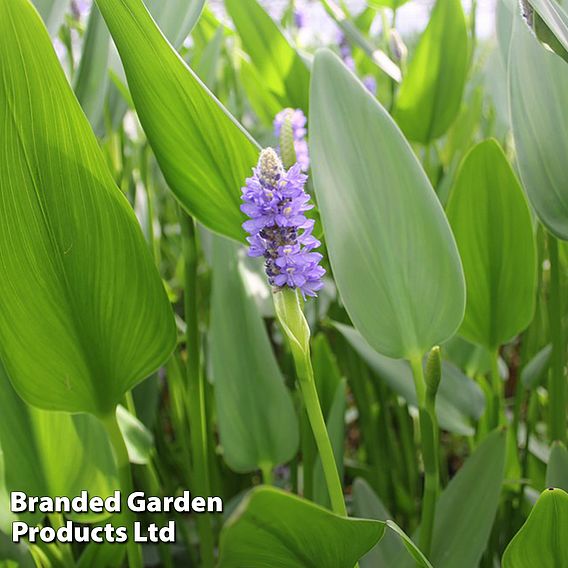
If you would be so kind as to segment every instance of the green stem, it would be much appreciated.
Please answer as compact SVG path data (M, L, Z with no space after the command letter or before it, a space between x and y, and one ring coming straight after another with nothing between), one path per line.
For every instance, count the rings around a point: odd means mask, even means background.
M498 350L495 350L491 355L491 379L493 394L493 398L492 415L490 425L490 430L496 428L504 419L504 388L503 381L500 374L498 362L499 356Z
M307 355L302 364L303 369L300 378L300 386L304 400L306 410L314 436L320 457L333 510L336 514L347 516L342 486L329 437L320 404L315 383L311 362Z
M58 545L62 552L62 558L66 566L71 567L75 566L75 562L73 556L72 549L68 543L59 543ZM56 531L60 528L64 527L64 519L62 514L58 513L53 513L48 515L51 526Z
M185 280L184 299L186 330L188 410L190 426L191 443L193 454L194 491L198 495L205 497L211 495L208 462L204 377L201 371L201 356L198 313L197 282L197 262L198 258L195 227L193 219L182 212L181 217ZM206 568L212 568L215 562L214 557L214 541L210 518L206 515L198 515L196 521L199 534L202 560L202 565Z
M128 532L130 536L127 542L127 552L129 568L142 568L143 565L141 547L133 540L133 528L135 516L128 509L126 504L127 496L133 492L133 484L128 453L123 436L120 430L116 416L116 411L100 419L106 430L113 448L118 472L121 494L121 513L128 528Z
M260 469L262 474L262 478L263 484L268 485L273 485L274 483L272 464L267 462L260 464Z
M430 555L434 525L436 505L439 486L438 430L437 420L435 410L435 398L427 394L422 363L422 358L418 356L410 360L413 373L419 407L420 429L425 478L419 541L419 547L426 556Z
M550 440L566 443L566 419L567 397L566 379L564 375L564 348L562 321L563 311L560 282L560 267L558 251L558 241L554 236L548 235L548 241L550 268L550 282L548 300L549 326L552 349L550 370L548 388L549 392L550 410L549 416Z

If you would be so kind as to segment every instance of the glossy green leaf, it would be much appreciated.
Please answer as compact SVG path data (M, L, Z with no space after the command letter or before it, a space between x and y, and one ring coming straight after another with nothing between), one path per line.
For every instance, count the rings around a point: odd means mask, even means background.
M381 539L385 530L385 524L375 520L351 519L340 517L305 500L277 489L263 486L250 491L223 528L221 536L219 568L267 568L336 568L352 567L362 555Z
M262 78L264 87L276 95L279 99L282 105L302 109L307 113L310 75L305 62L295 49L291 45L275 22L256 0L225 0L225 5L229 14L235 25L245 49Z
M243 279L243 267L238 246L228 240L218 237L214 239L213 290L211 313L210 350L212 373L215 384L215 395L220 436L224 459L231 468L239 473L281 464L292 458L297 450L299 441L297 421L291 397L286 388L262 320L250 291L245 287Z
M33 3L41 16L51 36L52 35L56 35L63 21L66 11L70 4L70 0L33 0Z
M130 91L143 127L170 188L189 213L212 230L238 240L245 238L241 227L244 217L240 210L240 189L258 159L258 148L252 139L204 85L168 43L157 27L141 0L96 0L119 51L126 74Z
M568 525L568 494L560 489L548 489L543 492L526 522L509 544L503 555L502 568L559 568L568 565L568 541L566 537L566 529Z
M6 374L0 365L0 444L3 453L5 486L8 491L22 491L35 496L62 496L75 497L83 490L87 490L90 494L105 497L109 496L118 485L113 456L105 431L97 419L88 415L70 415L66 413L44 411L29 406L18 397ZM76 514L77 521L90 522L101 520L102 516L92 513ZM24 521L39 522L43 513L22 513Z
M464 313L465 293L462 269L455 242L441 206L425 174L408 144L386 111L334 54L324 50L316 55L312 80L310 135L313 176L331 264L340 294L353 323L365 338L377 351L394 358L420 356L431 347L451 337L461 322Z
M530 201L544 225L559 238L568 239L568 191L565 169L568 152L568 108L565 103L568 96L568 67L559 57L543 48L517 16L514 26L509 63L509 82L512 123L520 175Z
M3 77L0 87L0 121L3 125L0 135L0 274L0 356L17 391L29 403L45 409L106 414L112 411L125 392L150 374L168 357L176 341L175 327L168 299L132 210L114 183L92 131L69 86L46 31L32 6L25 0L0 0L0 71Z
M546 486L550 488L558 488L568 492L568 451L564 445L560 442L553 442L549 456L546 474Z
M151 461L154 445L154 441L152 433L134 416L125 408L121 404L117 408L117 418L128 452L130 462L136 464L146 464Z
M433 10L430 22L421 38L400 89L396 103L394 117L408 138L426 144L444 134L455 119L459 111L468 70L469 45L465 17L460 0L438 0Z
M440 495L437 504L431 553L429 559L435 568L477 568L487 545L499 504L499 498L504 477L505 463L506 430L498 430L491 433L474 452ZM411 563L396 564L396 566L411 568Z
M536 248L530 212L524 193L497 141L489 140L478 144L466 157L461 167L447 207L447 213L457 242L465 273L467 296L465 316L459 333L467 339L484 346L493 351L525 329L532 319L535 307L536 285Z
M452 432L465 435L474 435L472 421L478 420L484 412L485 401L483 393L476 383L464 375L452 364L444 361L442 379L436 401L436 409L439 422L441 427ZM416 390L410 366L406 361L395 360L381 355L373 350L357 330L344 324L334 323L334 325L363 359L392 390L412 405L417 406Z

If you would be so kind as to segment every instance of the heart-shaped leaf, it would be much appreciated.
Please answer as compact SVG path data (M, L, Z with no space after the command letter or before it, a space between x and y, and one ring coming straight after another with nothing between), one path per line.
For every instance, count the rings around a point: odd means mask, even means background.
M404 137L386 111L334 54L324 49L316 55L312 77L310 136L313 176L331 264L340 294L353 323L374 349L390 357L421 357L424 352L452 336L463 318L465 298L463 273L455 242L441 206L425 174Z
M186 64L163 36L141 0L96 0L118 49L128 81L128 85L142 125L169 186L181 203L195 218L214 231L238 240L243 240L244 233L241 227L244 217L240 210L240 188L258 159L258 146Z
M566 537L566 528L568 524L568 494L560 489L548 489L543 492L526 522L510 543L505 551L502 564L503 568L557 568L568 566L568 541Z
M534 313L537 280L536 275L536 248L530 212L523 192L500 146L492 139L479 144L468 154L461 167L447 207L447 213L457 242L465 273L467 292L466 313L459 333L467 339L494 351L528 326Z
M386 523L373 520L351 519L338 516L312 503L274 488L262 486L250 491L223 528L221 536L219 568L267 568L336 568L345 568L354 566L358 559L383 537Z
M28 0L0 0L0 71L4 79L0 84L0 120L3 126L0 132L0 283L0 356L17 391L29 403L46 409L109 414L129 389L153 371L169 356L176 339L175 327L168 299L134 215L128 203L114 183L98 144L61 68L42 22Z

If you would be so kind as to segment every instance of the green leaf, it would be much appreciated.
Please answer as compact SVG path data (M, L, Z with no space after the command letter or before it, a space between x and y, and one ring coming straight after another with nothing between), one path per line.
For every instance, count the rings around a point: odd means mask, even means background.
M564 103L568 95L568 67L559 57L543 48L517 16L514 26L509 62L509 82L512 126L521 178L530 200L540 219L551 232L560 238L568 240L568 188L565 169L568 152L568 108Z
M128 452L130 463L137 464L146 464L150 463L154 447L154 439L152 433L134 416L125 408L121 404L117 408L117 418Z
M568 565L568 541L566 537L566 528L568 524L568 494L560 489L548 489L543 492L526 522L506 548L502 563L503 568L559 568Z
M505 463L506 431L501 429L493 432L483 441L458 472L441 494L437 504L431 553L429 559L435 568L478 568L482 556L485 551L499 504L499 498L504 477ZM393 565L399 567L410 568L413 564L400 562Z
M528 0L537 12L534 18L534 25L537 36L554 51L564 59L568 61L568 15L557 0Z
M394 117L408 138L426 144L442 136L453 122L459 111L469 66L468 61L469 54L468 35L464 12L460 0L438 0L433 10L430 22L421 38L400 89L396 103Z
M325 333L318 333L314 338L312 342L312 360L314 375L321 407L324 416L328 416L334 401L342 376L336 359Z
M369 484L361 478L356 478L353 484L353 502L354 514L358 517L385 521L392 518L392 516L382 503ZM360 564L361 568L386 568L396 566L399 558L404 555L404 546L401 541L395 533L391 531L387 531L379 543L366 555L361 559Z
M109 58L110 36L108 30L97 6L92 5L84 40L82 55L74 82L74 91L77 98L94 129L99 131L104 121L104 106L109 80L108 70Z
M247 472L284 463L292 458L298 449L299 437L296 417L291 397L285 385L266 332L265 326L251 293L244 285L242 260L237 245L218 236L214 239L213 286L210 337L210 358L215 386L215 396L223 457L232 470L239 472Z
M464 269L467 291L466 311L460 332L466 339L484 346L493 351L525 329L532 319L535 307L536 285L536 247L529 207L523 192L502 150L496 141L488 140L477 145L467 156L462 164L449 200L447 212L458 246Z
M169 186L186 210L209 229L240 241L245 237L241 225L245 217L240 211L240 189L258 159L258 147L252 139L205 86L168 43L155 24L141 0L96 0L119 51L129 86L140 120Z
M241 38L245 52L247 52L262 78L264 88L270 91L278 97L282 105L302 109L307 113L308 103L310 73L303 59L290 44L278 26L256 0L225 0L225 6Z
M57 34L63 22L66 10L69 6L70 2L69 0L33 0L34 5L38 11L46 26L49 32L52 36Z
M316 55L312 80L310 135L313 177L332 268L340 294L353 323L374 349L390 357L416 357L452 336L463 318L465 299L463 274L455 242L441 206L426 176L408 144L386 111L334 54L324 49Z
M444 361L442 379L436 401L436 411L441 427L452 432L470 436L474 434L474 430L471 424L472 420L478 420L484 412L485 400L483 393L476 383L464 375L452 364ZM391 359L380 354L373 350L357 330L349 326L334 322L334 325L356 351L378 376L381 380L385 381L392 390L412 405L417 406L417 400L415 386L410 365L405 361Z
M109 414L128 390L152 372L170 355L176 340L175 326L167 296L131 207L114 183L92 131L71 90L38 15L27 0L0 0L0 71L4 79L0 84L0 121L3 125L0 135L0 274L0 356L17 391L29 403L45 409Z
M158 26L163 34L167 37L170 43L177 49L181 47L195 25L197 23L205 5L205 0L144 0L144 1L150 12L154 17Z
M568 451L564 445L560 442L556 441L552 445L546 472L546 486L550 488L558 488L568 492Z
M223 528L221 535L219 568L267 568L336 568L352 567L384 534L385 524L375 520L352 519L341 517L300 498L277 489L262 486L250 491Z
M393 9L397 9L401 6L408 2L410 0L367 0L367 4L375 8L383 8L385 7Z
M549 363L552 351L552 345L549 344L539 351L523 368L521 372L521 380L525 388L530 389L536 388L543 380L549 367Z
M7 491L25 491L28 495L53 497L60 496L76 497L84 489L91 495L97 495L104 498L110 495L118 485L113 455L105 431L97 419L88 415L70 415L66 413L44 411L29 406L19 398L11 385L7 375L0 365L0 446L3 452L5 485ZM93 522L102 520L104 515L89 513L76 514L76 520L82 522ZM40 521L43 513L22 513L23 520L35 523Z
M354 508L357 516L385 521L389 529L383 538L360 562L361 568L372 568L397 566L400 557L405 553L405 549L416 562L416 566L424 568L432 568L432 566L424 555L400 527L390 519L390 515L367 482L360 478L354 480L353 489Z

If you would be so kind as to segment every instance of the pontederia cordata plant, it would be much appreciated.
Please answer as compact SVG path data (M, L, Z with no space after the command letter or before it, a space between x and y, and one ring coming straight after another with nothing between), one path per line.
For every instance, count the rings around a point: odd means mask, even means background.
M419 2L408 0L266 2L261 0L0 0L0 565L56 567L189 566L246 568L495 568L556 568L568 565L568 510L567 389L568 198L564 169L567 148L568 14L558 0L496 0L494 31L487 29L484 3L436 0L418 28L408 31Z

